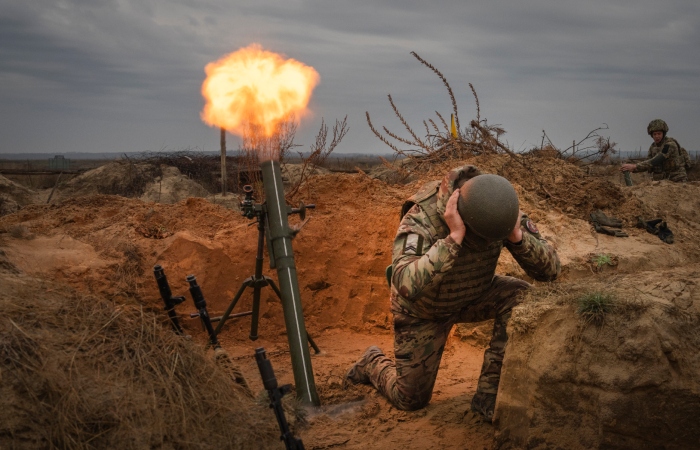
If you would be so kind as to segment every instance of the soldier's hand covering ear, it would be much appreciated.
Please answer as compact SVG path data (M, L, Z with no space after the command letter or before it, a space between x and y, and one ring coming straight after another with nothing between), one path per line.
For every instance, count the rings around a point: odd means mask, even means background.
M507 238L510 242L515 243L519 243L523 237L521 227L521 221L523 213L520 209L518 215L518 216L513 230Z
M444 215L446 224L447 224L450 230L450 236L457 244L461 244L466 232L466 226L459 213L457 208L458 200L460 194L460 190L455 190L450 197L446 205L446 209Z

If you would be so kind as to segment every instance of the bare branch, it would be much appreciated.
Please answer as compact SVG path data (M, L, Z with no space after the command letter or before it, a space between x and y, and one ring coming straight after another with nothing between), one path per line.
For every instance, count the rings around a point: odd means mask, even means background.
M418 137L403 117L394 103L391 95L388 95L389 102L396 115L407 130L414 140L413 144L421 147L429 153L432 150L424 144L422 140Z
M394 144L390 142L374 128L370 118L369 112L366 111L366 116L368 124L372 132L383 142L393 150L397 153L401 153L403 152L397 148Z
M452 103L456 126L459 131L460 125L458 115L457 105L456 100L451 87L444 76L439 70L423 59L414 51L410 53L424 65L429 68L440 77L447 89Z
M436 134L438 134L440 133L439 129L436 124L433 120L434 119L429 119L429 121L435 131Z
M408 140L397 135L393 133L384 126L383 129L387 135L395 139L396 140L408 145L420 145L415 142L411 141Z
M479 124L481 122L480 117L480 105L478 97L472 83L469 83L469 86L472 92L475 99L476 106L477 112L477 116L476 120Z
M302 163L302 167L299 178L291 188L286 197L290 199L294 197L299 191L300 187L306 182L313 172L315 168L323 165L329 156L341 141L348 131L347 122L347 115L342 121L336 120L333 130L333 135L330 144L327 144L328 132L328 128L323 118L314 143L310 148L311 152L307 158L304 158L303 154L299 153Z
M446 132L449 133L450 131L450 127L445 120L441 114L437 111L435 111L436 114L442 123L444 127Z

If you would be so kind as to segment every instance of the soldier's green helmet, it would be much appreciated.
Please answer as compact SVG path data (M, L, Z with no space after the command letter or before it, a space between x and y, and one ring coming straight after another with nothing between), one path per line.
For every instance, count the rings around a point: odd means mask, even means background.
M650 122L647 127L647 131L650 136L653 132L657 131L661 131L665 134L664 135L668 132L669 128L667 124L664 120L660 119L655 119Z
M461 186L458 202L458 211L468 230L480 237L489 241L503 240L512 232L519 214L519 203L517 194L509 181L503 177L493 174L482 174L470 179Z

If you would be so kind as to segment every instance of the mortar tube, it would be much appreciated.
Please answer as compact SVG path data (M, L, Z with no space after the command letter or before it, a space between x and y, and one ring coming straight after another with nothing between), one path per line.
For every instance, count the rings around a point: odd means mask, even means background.
M280 166L278 161L263 161L261 165L266 204L269 233L268 241L273 249L270 259L274 259L277 272L285 322L290 350L295 384L298 398L305 403L316 406L320 405L313 374L309 349L307 344L308 340L304 320L297 275L292 247L292 234L288 224L288 217L289 209L285 201L284 192Z
M631 177L631 173L628 171L624 171L623 173L626 186L632 186L633 184Z

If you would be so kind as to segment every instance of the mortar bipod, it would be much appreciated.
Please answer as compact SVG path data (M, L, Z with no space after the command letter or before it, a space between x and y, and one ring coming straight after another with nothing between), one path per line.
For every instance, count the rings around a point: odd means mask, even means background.
M269 285L281 301L282 296L278 287L272 279L262 273L264 256L265 238L265 229L266 213L264 205L254 205L254 214L257 219L258 237L255 271L254 275L245 279L239 289L222 316L212 318L211 322L218 321L215 333L218 335L221 331L227 319L251 315L251 331L249 337L253 342L258 339L258 327L261 289ZM252 311L243 312L235 314L231 314L246 288L253 288L253 300ZM306 208L314 209L315 205L302 205L298 208L292 209L291 213L295 213L303 216ZM307 332L307 338L310 345L316 354L321 353L319 348Z

